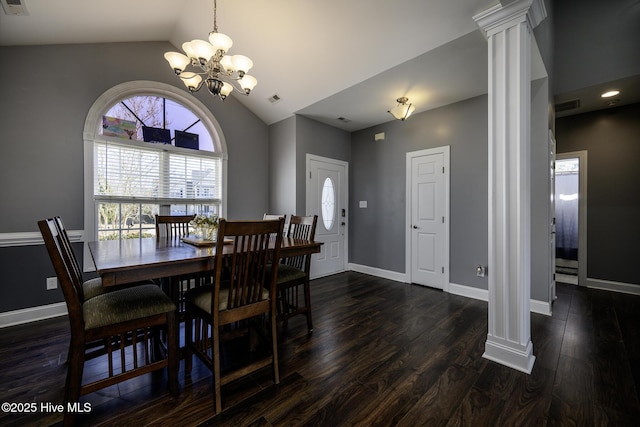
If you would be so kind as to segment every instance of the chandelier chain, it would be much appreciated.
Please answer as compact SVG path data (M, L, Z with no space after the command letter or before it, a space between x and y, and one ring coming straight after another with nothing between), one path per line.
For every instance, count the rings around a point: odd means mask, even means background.
M216 33L218 32L217 23L217 0L214 0L214 25L213 32Z

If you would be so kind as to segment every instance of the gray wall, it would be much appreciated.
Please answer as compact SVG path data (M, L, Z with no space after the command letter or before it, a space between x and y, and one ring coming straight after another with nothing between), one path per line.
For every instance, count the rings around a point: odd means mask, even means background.
M424 113L414 115L406 122L392 121L357 132L352 133L352 159L350 167L350 205L351 211L349 240L350 262L396 272L405 272L406 152L450 145L451 178L450 199L450 279L452 283L487 289L486 279L475 277L475 265L487 263L488 233L487 118L487 96L481 96ZM385 141L374 142L374 133L385 132ZM358 207L359 200L367 200L368 206L365 210Z
M584 150L588 151L587 160L587 277L636 285L640 285L640 272L637 267L638 261L640 233L640 102L632 105L556 119L557 152L561 153Z
M82 135L85 119L90 106L103 92L120 83L136 80L153 80L185 88L171 71L163 56L164 51L176 49L167 42L128 43L16 47L0 47L0 102L3 110L0 116L0 211L2 215L0 233L38 232L36 220L55 215L62 216L69 230L83 230L83 144ZM258 217L268 209L269 180L268 147L269 131L267 125L231 96L223 103L204 90L196 95L212 112L220 124L226 138L229 156L228 169L228 217L240 219ZM13 248L0 248L0 312L41 305L62 300L61 291L45 291L45 278L54 274L43 246ZM29 266L18 261L29 259ZM82 252L77 249L76 254L81 258ZM15 77L19 69L20 79Z
M269 209L272 213L306 215L306 155L311 154L350 162L350 133L299 115L297 115L270 126L270 159L271 175L270 192L271 192Z
M296 116L296 141L297 145L296 152L296 211L299 215L306 214L306 153L334 159L350 162L351 154L350 133L302 116Z
M533 81L531 85L531 149L530 153L531 163L531 278L531 299L548 302L552 301L550 286L551 265L550 232L551 205L550 200L551 170L550 165L548 106L549 100L549 87L548 78Z
M269 150L270 176L269 213L276 214L284 214L289 215L296 212L296 154L297 150L296 145L296 135L295 131L296 123L296 118L292 116L269 127Z

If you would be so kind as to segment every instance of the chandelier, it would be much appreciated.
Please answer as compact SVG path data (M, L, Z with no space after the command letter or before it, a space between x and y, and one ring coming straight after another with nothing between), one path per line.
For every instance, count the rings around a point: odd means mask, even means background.
M181 79L191 93L198 91L205 84L212 95L217 96L224 100L234 89L247 96L257 84L257 80L247 73L254 63L247 57L242 55L226 55L233 44L232 38L218 31L217 24L217 1L214 0L214 28L209 34L209 42L197 39L183 43L182 48L186 54L175 52L167 52L163 55L173 70ZM184 71L190 65L197 71Z
M414 105L408 102L408 97L402 97L395 100L398 104L394 107L387 111L397 119L403 121L407 119L412 113L415 109Z

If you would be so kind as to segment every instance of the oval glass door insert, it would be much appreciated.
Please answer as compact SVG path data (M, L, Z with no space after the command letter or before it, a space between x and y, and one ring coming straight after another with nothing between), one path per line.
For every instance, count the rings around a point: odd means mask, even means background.
M334 185L330 177L327 177L323 184L322 194L321 198L322 204L321 208L322 212L322 218L324 226L326 230L330 230L333 226L335 217L335 192Z

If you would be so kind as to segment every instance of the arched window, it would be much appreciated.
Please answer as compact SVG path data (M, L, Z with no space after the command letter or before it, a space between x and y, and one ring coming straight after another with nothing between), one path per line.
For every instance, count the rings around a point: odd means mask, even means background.
M226 145L220 126L210 112L201 102L172 86L155 82L138 81L119 85L105 92L92 106L85 122L85 241L153 237L155 233L155 214L169 215L191 214L226 215Z

